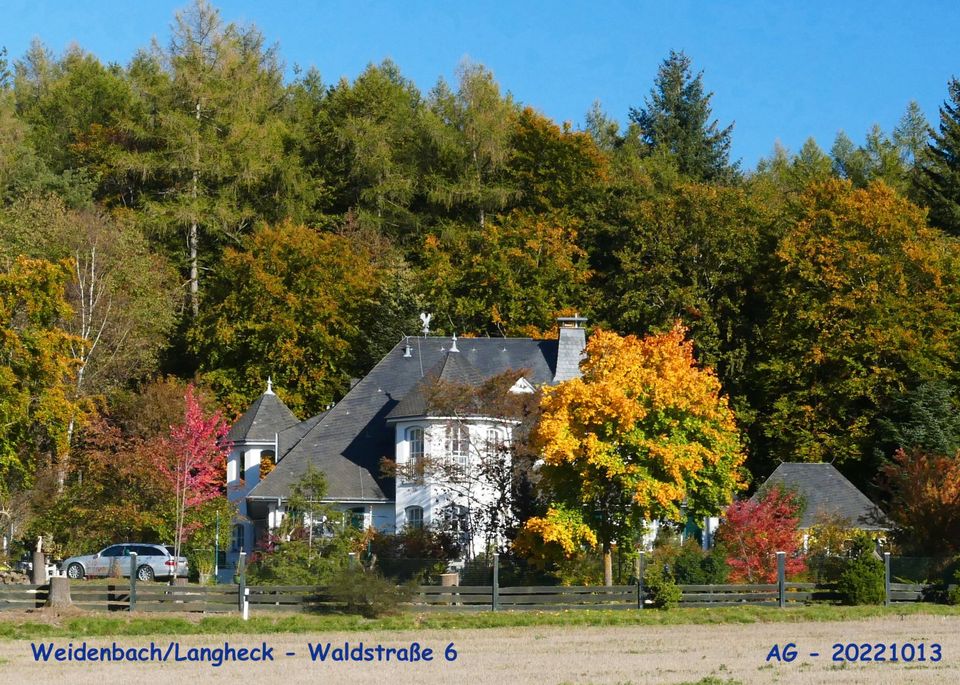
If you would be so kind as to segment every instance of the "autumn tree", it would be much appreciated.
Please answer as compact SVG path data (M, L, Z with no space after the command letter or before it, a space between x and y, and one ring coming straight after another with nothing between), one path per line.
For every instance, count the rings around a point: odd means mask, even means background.
M420 287L424 301L436 311L444 312L454 332L497 335L527 335L542 338L555 324L556 317L560 312L588 309L591 297L588 286L590 273L586 253L578 244L580 221L562 214L535 214L517 211L509 215L488 219L484 232L473 231L451 232L426 237L423 248ZM440 321L440 329L446 329L446 322Z
M596 330L587 343L585 361L580 365L583 376L544 390L540 419L533 433L533 446L543 457L542 476L548 502L558 517L532 517L524 527L545 537L557 537L550 529L558 524L571 527L565 537L587 538L581 526L588 527L603 552L605 584L612 584L612 545L632 543L644 524L656 520L684 521L718 513L743 484L743 453L736 423L714 373L695 364L692 343L685 340L685 330L678 325L667 333L639 338Z
M517 116L510 140L511 153L506 172L509 183L518 192L513 204L535 213L567 212L578 217L589 216L599 200L608 180L609 163L589 133L571 130L569 124L559 126L530 107L524 107Z
M270 376L283 391L285 401L296 413L318 412L348 389L349 378L362 373L384 341L368 339L369 331L380 331L392 345L405 330L413 330L404 294L406 275L387 242L365 233L322 234L307 227L286 223L274 227L263 226L246 239L240 249L230 247L224 252L222 265L211 284L211 302L190 332L190 346L201 361L199 371L225 404L239 411L261 392Z
M712 113L710 101L713 94L704 92L703 73L692 74L692 59L682 52L672 51L660 65L654 85L642 108L631 108L629 118L639 129L644 143L650 152L662 150L674 157L682 174L696 180L714 181L728 178L736 171L729 163L729 154L733 124L720 129L716 120L711 121Z
M916 448L898 450L891 461L882 467L880 477L884 488L891 498L888 510L898 525L901 541L905 547L919 554L938 556L950 556L960 551L960 469L960 453L940 454Z
M763 344L753 347L756 357L747 365L759 415L752 432L758 452L774 459L846 464L852 476L867 482L874 470L873 443L876 425L889 408L892 399L924 382L951 376L955 358L957 321L954 244L925 225L923 212L880 183L856 190L846 181L832 180L809 188L795 205L794 218L779 243L765 288L765 311L758 335Z
M69 261L52 262L19 256L6 268L0 271L0 328L4 333L0 338L0 493L7 494L17 489L30 487L40 472L53 473L60 467L68 448L68 430L71 420L81 411L70 391L76 363L70 348L78 341L59 325L72 313L65 297L65 291L73 266Z
M806 563L802 555L797 554L802 542L798 527L803 505L796 494L778 487L764 489L753 499L733 503L726 509L715 539L727 554L727 563L730 568L730 579L736 582L759 583L775 583L777 578L776 552L786 552L785 570L788 575L805 571Z
M178 558L185 539L196 529L198 522L189 520L189 512L210 501L223 496L227 457L232 445L224 439L230 427L219 413L207 414L200 405L193 386L189 385L184 396L184 413L181 423L171 426L169 435L156 455L155 467L162 481L174 499L174 556Z
M31 532L44 537L45 544L62 556L89 553L91 548L125 540L164 541L172 539L173 527L168 515L173 511L167 489L162 480L157 478L156 456L163 446L159 436L150 434L134 435L125 430L114 415L98 415L87 421L79 430L71 450L71 458L63 491L34 507L35 518L31 525Z

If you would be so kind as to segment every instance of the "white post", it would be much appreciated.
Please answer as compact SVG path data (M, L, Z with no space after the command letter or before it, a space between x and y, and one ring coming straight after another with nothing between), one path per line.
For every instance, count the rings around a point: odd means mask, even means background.
M242 620L247 621L249 617L249 596L250 592L249 588L244 588L244 599L243 603Z

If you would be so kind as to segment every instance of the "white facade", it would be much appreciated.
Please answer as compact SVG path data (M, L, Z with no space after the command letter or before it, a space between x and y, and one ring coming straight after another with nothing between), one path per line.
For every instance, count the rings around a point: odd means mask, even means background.
M497 502L496 483L491 460L509 460L509 450L505 448L511 442L513 422L480 417L464 418L429 417L395 422L395 456L397 467L395 506L393 514L397 532L406 527L428 527L445 530L459 536L466 555L470 557L482 552L488 541L475 523L479 512Z
M220 548L225 551L226 565L224 573L232 575L241 551L249 553L253 549L264 529L264 525L258 525L248 513L247 495L260 480L261 459L267 458L276 463L277 443L276 438L271 442L255 441L239 441L235 443L228 457L226 467L226 478L227 498L237 506L237 513L228 530L221 530Z

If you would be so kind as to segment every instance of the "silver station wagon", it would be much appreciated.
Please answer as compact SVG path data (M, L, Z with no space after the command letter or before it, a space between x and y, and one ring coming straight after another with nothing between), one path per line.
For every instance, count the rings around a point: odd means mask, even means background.
M110 576L115 565L119 568L120 576L129 577L131 573L131 553L137 553L137 567L135 571L139 580L148 581L157 578L169 578L188 575L187 559L182 556L175 560L173 554L173 547L156 544L124 543L112 545L95 554L71 557L62 562L61 568L70 579L81 579L88 576Z

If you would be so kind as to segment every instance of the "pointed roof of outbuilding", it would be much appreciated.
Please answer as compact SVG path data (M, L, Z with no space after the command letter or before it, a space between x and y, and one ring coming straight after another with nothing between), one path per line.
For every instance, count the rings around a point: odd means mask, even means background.
M225 438L232 442L271 442L275 440L277 434L300 423L300 421L272 390L272 382L268 381L268 388L233 425Z
M850 521L852 527L864 530L888 530L893 527L886 515L830 463L781 463L761 487L761 491L766 488L777 485L796 492L804 499L805 507L799 525L799 529L808 529L822 522L824 517L838 517Z

